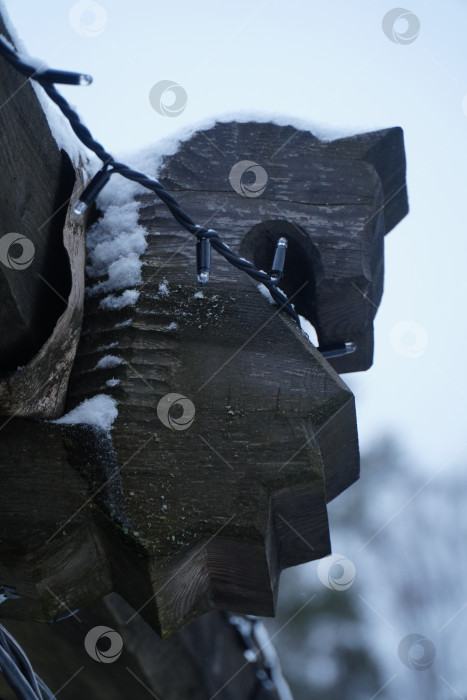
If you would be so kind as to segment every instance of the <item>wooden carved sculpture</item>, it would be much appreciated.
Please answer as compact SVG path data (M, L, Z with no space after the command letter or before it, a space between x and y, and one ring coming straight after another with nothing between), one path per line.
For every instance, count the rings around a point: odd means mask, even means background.
M128 305L111 302L105 288L87 298L82 326L84 224L71 211L81 190L77 170L49 139L47 149L55 153L54 177L67 185L57 192L51 186L47 211L28 210L28 234L45 253L21 273L2 267L2 282L8 302L2 309L2 324L14 323L17 337L3 337L0 385L2 492L0 583L9 594L2 605L3 617L28 620L52 620L66 609L80 608L112 591L117 592L164 637L211 609L272 616L281 569L330 554L326 504L358 479L359 459L354 397L337 373L365 370L372 364L374 315L382 294L384 236L407 212L403 134L398 127L324 143L308 132L270 124L229 122L195 134L162 163L160 180L197 222L211 222L229 246L263 270L270 269L278 236L287 237L288 249L281 286L299 312L316 327L321 351L354 343L355 353L326 360L290 318L267 301L248 277L217 256L213 256L211 279L201 290L197 283L195 243L153 194L137 194L138 224L148 232L141 281L132 288ZM36 318L28 303L37 293L40 279L47 286L48 256L62 255L61 289L66 305L49 326L47 339L34 334ZM24 206L10 199L0 233L24 230ZM89 418L89 406L108 415L95 425ZM22 144L29 127L23 124L14 136ZM15 90L10 67L2 67L11 82L7 90ZM11 116L3 109L0 116L11 129ZM59 224L65 252L57 244ZM35 100L28 85L24 99ZM44 119L35 129L49 131ZM70 171L65 181L59 174L64 167ZM20 338L33 338L26 350ZM33 188L41 173L33 171ZM43 223L49 215L53 231ZM57 208L64 213L58 225Z

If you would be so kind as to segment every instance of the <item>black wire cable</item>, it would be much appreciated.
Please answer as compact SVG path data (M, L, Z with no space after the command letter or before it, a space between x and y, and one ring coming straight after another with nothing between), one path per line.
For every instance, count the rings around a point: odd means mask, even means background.
M40 71L21 59L7 44L0 40L0 54L23 75L40 83L49 97L59 108L69 122L72 129L79 140L103 162L103 167L94 178L104 175L95 194L104 186L110 175L116 173L153 191L168 208L177 222L199 240L208 239L213 248L231 264L265 286L277 304L300 325L299 317L286 297L275 285L269 274L256 268L251 262L237 256L221 239L216 231L196 224L180 205L178 201L166 190L160 182L115 160L100 143L95 140L89 130L81 121L78 115L56 89L53 82L63 82L75 84L89 84L91 77L83 74L49 70Z
M55 700L55 697L43 680L35 673L24 651L15 639L4 626L0 623L0 671L4 676L10 686L21 700Z
M56 696L52 692L42 679L42 678L35 673L37 683L43 696L38 696L43 700L56 700Z
M7 629L0 625L0 635L3 643L3 647L10 650L10 654L17 663L26 679L39 698L41 698L41 693L39 689L39 685L37 681L37 677L24 651Z
M21 700L37 700L42 696L38 696L31 686L28 681L19 668L17 664L4 647L0 645L0 665L2 673L9 684Z

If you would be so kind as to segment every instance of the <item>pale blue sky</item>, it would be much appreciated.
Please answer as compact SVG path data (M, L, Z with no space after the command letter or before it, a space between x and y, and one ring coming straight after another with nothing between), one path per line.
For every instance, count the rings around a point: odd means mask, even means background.
M467 4L459 0L434 3L412 0L406 5L420 20L420 34L410 45L391 42L382 31L382 17L395 6L393 2L372 0L315 2L270 0L223 3L211 0L159 2L147 0L98 0L78 24L68 16L75 3L62 0L6 0L5 5L30 54L46 61L51 67L88 72L95 78L90 88L62 88L96 137L113 153L145 146L209 116L242 110L285 114L350 134L398 124L404 128L408 163L409 216L386 238L385 294L375 323L376 349L374 366L369 372L343 376L356 394L361 445L363 449L383 431L397 432L410 455L430 473L467 456L466 432L467 374L465 369L467 288L466 271L467 99L467 52L465 40ZM187 107L176 119L157 114L149 103L149 91L156 82L168 79L180 83L188 93ZM95 36L89 36L89 20L95 21ZM405 321L417 325L403 334ZM396 28L404 32L403 19Z

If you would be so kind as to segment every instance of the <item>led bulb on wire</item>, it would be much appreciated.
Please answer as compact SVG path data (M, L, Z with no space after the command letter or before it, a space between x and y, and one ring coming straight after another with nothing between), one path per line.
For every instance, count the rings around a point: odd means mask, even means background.
M104 164L101 170L92 179L83 192L79 200L74 207L75 214L79 216L83 214L99 193L113 173L118 173L129 180L136 182L155 193L168 209L180 225L199 238L199 244L197 249L198 269L198 282L203 285L208 282L210 271L210 242L216 240L215 249L230 263L256 280L263 282L266 274L263 270L259 270L249 261L239 257L221 240L217 232L195 224L191 218L182 208L173 195L168 192L160 182L121 163L116 163L111 155L95 139L66 100L52 87L55 82L76 85L89 85L92 81L91 75L49 69L42 72L37 69L37 63L30 65L0 37L0 56L8 61L11 66L27 78L41 83L48 95L68 121L81 143L95 153ZM292 305L283 293L274 286L282 273L279 263L273 265L272 275L266 283L271 289L275 299L281 303L281 308L285 311L300 325L298 315ZM277 259L285 255L286 239L282 238L278 244Z
M331 359L343 356L349 354L354 353L357 349L357 345L352 342L346 342L341 345L333 348L320 350L320 348L317 349L321 351L323 357L326 359Z
M86 86L90 85L93 81L93 79L91 75L87 74L80 74L79 79L79 85L82 86Z
M75 206L74 209L74 213L79 216L83 214L85 214L84 213L88 207L88 205L83 201L78 201Z
M72 85L87 86L91 84L93 80L92 76L86 74L50 69L37 73L37 80L49 83L55 83Z
M277 242L272 267L270 274L271 281L275 284L279 282L282 276L284 267L286 254L288 243L286 237L280 237Z
M99 193L107 183L113 171L110 171L106 169L100 169L87 185L80 197L74 208L74 213L77 215L82 215L88 207L95 199Z
M197 265L197 282L202 285L206 284L209 280L210 268L211 246L209 238L199 238L196 245Z

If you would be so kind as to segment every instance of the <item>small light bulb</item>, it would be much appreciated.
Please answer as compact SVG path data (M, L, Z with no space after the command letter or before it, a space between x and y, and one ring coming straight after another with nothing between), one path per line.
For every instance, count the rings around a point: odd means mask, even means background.
M284 268L286 254L288 243L286 237L280 237L277 242L272 267L270 274L270 278L273 284L277 284L282 277Z
M87 86L92 82L92 76L85 74L74 72L50 69L48 69L38 73L34 79L53 84L57 83L62 84Z
M97 172L87 185L81 194L79 200L75 206L74 209L75 214L80 215L84 213L88 207L95 199L108 181L113 171L108 169L105 165L102 169Z
M76 204L74 208L74 213L79 216L83 214L86 210L88 207L87 203L83 201L79 200Z
M209 271L205 270L198 272L197 278L198 282L202 285L206 284L209 280Z
M341 345L337 345L333 348L327 349L321 349L319 346L318 349L322 354L325 359L332 359L344 356L352 353L357 350L357 345L352 342L346 342Z
M345 343L346 353L349 354L350 354L356 351L357 350L357 346L355 343L351 342L347 342Z
M211 246L209 238L202 238L198 239L196 246L197 270L197 279L199 284L203 285L208 282L210 270Z

